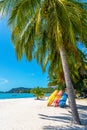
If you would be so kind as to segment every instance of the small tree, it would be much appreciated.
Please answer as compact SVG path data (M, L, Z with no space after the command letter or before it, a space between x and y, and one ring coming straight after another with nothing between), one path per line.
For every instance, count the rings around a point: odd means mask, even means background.
M43 97L45 93L45 90L43 88L37 87L38 88L34 88L30 90L30 93L34 94L37 98L38 99L44 98Z

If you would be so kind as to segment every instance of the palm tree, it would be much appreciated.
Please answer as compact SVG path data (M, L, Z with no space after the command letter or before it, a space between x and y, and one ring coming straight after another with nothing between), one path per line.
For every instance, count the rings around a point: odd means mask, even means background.
M78 112L76 106L74 91L70 76L69 65L69 63L74 63L71 61L67 59L73 57L75 60L79 67L80 65L80 60L79 53L76 46L76 42L83 42L86 46L87 42L87 17L86 4L84 3L78 2L75 0L24 0L11 0L5 1L7 0L1 0L0 3L0 9L3 13L4 14L8 14L9 18L8 23L11 27L12 31L12 41L13 41L17 56L18 59L21 59L24 54L29 61L33 59L31 58L36 58L37 62L41 65L42 69L45 70L46 66L49 65L49 73L53 72L51 70L55 71L55 67L59 69L63 70L66 86L68 90L68 95L70 100L70 104L72 112L72 115L74 123L80 124L80 122ZM59 62L60 60L61 58L61 62ZM62 68L59 67L62 66Z

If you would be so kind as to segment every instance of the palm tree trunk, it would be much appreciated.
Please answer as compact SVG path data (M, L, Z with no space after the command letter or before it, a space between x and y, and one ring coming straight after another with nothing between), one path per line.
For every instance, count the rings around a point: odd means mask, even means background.
M81 124L79 117L79 116L76 105L75 96L74 90L71 80L68 66L66 58L65 51L62 45L59 47L59 48L61 59L64 73L65 80L68 94L69 99L70 103L70 106L72 114L73 122L76 124Z

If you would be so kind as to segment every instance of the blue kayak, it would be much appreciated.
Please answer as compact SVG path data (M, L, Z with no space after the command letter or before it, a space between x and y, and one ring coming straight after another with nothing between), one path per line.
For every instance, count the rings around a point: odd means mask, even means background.
M64 93L61 98L59 102L59 106L63 108L65 107L68 96L65 92Z

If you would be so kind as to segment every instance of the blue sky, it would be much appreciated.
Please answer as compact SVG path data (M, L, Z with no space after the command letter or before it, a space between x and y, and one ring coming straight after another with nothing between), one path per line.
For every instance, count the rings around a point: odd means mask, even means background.
M29 62L25 59L27 58L23 58L21 61L17 61L15 52L14 47L11 41L11 35L10 30L7 26L7 24L6 20L0 20L0 91L6 91L12 89L10 88L21 87L36 87L38 86L43 87L47 87L47 72L43 73L42 72L41 67L37 64L35 60L31 61L33 62Z

